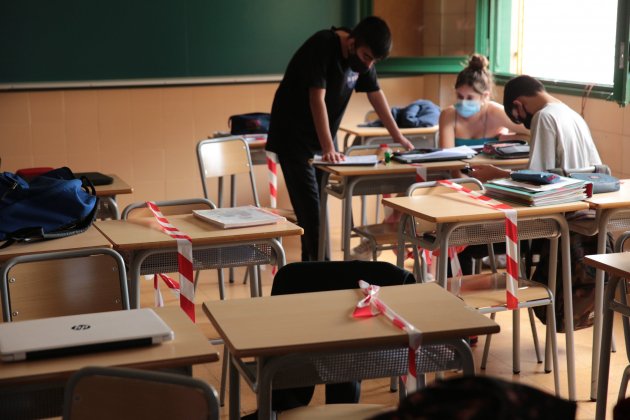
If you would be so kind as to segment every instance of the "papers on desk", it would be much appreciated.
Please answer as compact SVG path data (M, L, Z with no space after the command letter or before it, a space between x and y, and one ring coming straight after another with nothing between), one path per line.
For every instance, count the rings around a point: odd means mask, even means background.
M373 166L378 163L378 159L377 155L371 155L345 156L345 161L336 162L324 161L321 155L315 155L312 162L313 165L322 165L331 166L340 165L347 166L360 165Z
M403 163L417 163L441 161L471 159L477 152L473 149L467 146L458 146L460 147L447 148L427 153L408 153L395 156L393 159Z
M287 220L286 218L254 206L243 206L239 207L220 208L208 210L193 210L193 215L200 219L214 224L226 229L233 228L253 226L263 225L276 223Z
M499 179L488 182L484 185L488 196L499 199L529 206L540 206L580 201L587 198L585 182L576 179L561 177L561 181L551 184L540 184L515 181L509 178Z

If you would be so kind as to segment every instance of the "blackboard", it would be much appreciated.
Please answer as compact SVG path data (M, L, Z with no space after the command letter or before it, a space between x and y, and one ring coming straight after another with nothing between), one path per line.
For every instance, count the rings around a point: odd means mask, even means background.
M267 75L282 74L293 52L315 31L333 26L353 26L359 19L360 0L1 0L0 5L0 84L92 81L181 79L228 76Z

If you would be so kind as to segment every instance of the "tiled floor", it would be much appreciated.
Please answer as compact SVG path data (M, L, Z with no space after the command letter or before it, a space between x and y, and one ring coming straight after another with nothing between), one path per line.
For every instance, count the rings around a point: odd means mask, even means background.
M543 365L536 362L532 339L526 312L522 311L522 329L521 372L516 375L512 373L512 321L510 313L501 313L497 315L497 321L501 326L501 333L493 337L488 365L485 371L478 371L478 375L490 375L513 381L517 381L553 393L553 375L544 373ZM578 419L593 419L595 415L595 403L589 401L592 329L586 329L575 332L577 362ZM219 337L201 310L200 303L205 300L218 299L218 292L216 271L207 271L202 273L200 286L196 296L198 324L210 339ZM619 351L612 355L608 403L610 414L617 397L621 375L628 362L624 348L623 333L620 322L615 322L615 335ZM361 402L393 405L397 404L397 394L389 392L389 379L366 381L362 384ZM220 383L221 362L194 367L194 375L206 380L218 390ZM234 283L226 285L226 299L249 297L249 286L243 284L243 270L237 270ZM563 334L558 334L562 396L567 397L565 338ZM299 260L299 239L294 238L283 241L288 262ZM255 410L255 400L253 394L245 384L242 388L242 414L246 414ZM142 306L153 306L152 282L147 281L142 283ZM269 295L272 279L270 266L263 273L263 294ZM479 344L472 349L478 367L483 350L484 338L480 338ZM312 404L323 404L323 389L318 388ZM395 255L385 252L379 259L395 262ZM175 297L164 291L167 304L177 304ZM536 321L539 337L544 338L544 325ZM227 404L222 410L222 418L227 418ZM333 258L339 258L340 253L333 253ZM333 249L339 249L338 244L334 244ZM218 346L217 351L222 352L222 348Z

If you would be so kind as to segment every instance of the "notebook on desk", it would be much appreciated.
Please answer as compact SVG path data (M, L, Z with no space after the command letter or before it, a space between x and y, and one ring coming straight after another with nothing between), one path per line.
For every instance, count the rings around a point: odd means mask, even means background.
M78 178L84 176L95 186L105 185L109 185L113 183L113 178L107 175L103 174L99 172L79 172L74 174Z
M38 319L0 324L0 358L5 362L37 359L150 345L174 339L174 332L150 307L141 309L114 311Z

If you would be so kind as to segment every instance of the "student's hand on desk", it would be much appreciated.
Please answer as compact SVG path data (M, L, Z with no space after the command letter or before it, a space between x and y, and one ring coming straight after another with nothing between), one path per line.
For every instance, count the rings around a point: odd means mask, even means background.
M478 165L471 168L467 173L468 175L477 179L482 182L486 182L493 179L509 177L510 171L501 169L495 166L487 164L488 165Z
M323 152L322 155L322 159L325 161L336 163L343 161L345 161L345 155L342 153L332 150L334 151L327 152Z
M399 138L401 139L396 139L396 141L408 150L410 150L414 149L414 147L412 143L406 138L404 137Z

